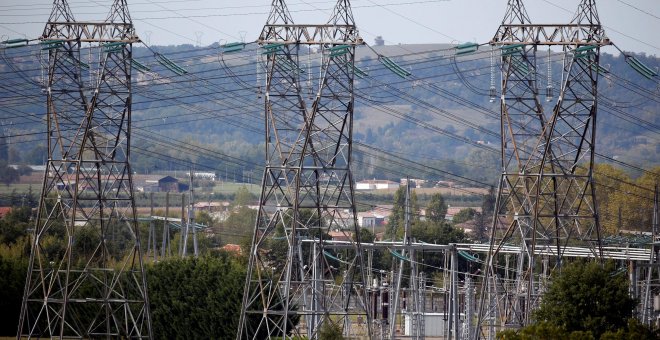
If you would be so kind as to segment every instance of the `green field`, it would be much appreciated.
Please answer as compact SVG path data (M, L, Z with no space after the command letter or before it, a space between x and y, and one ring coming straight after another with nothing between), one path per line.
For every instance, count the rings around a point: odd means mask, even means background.
M224 182L220 182L219 184L215 185L213 189L213 193L217 194L228 195L232 195L240 188L244 186L253 194L258 196L260 194L261 186L260 184L248 184L244 183ZM207 193L204 189L202 192Z
M15 191L15 192L19 194L26 193L29 191L30 186L32 187L32 191L36 196L40 191L42 186L34 184L19 184L12 184L8 185L0 184L0 195L8 195Z

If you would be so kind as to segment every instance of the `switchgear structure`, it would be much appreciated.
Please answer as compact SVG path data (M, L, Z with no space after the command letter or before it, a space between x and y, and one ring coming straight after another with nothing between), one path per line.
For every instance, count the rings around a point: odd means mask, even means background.
M295 25L284 0L274 0L269 18L258 40L266 71L265 104L266 158L259 209L250 253L237 339L291 338L302 335L315 340L323 327L340 328L346 337L358 334L370 336L372 327L365 290L365 276L357 222L351 171L354 96L355 48L362 43L355 25L349 0L338 0L328 23L320 25ZM326 247L327 233L333 230L345 231L357 236L349 249L340 253ZM300 60L305 53L309 59L305 65ZM302 239L314 241L303 244Z
M131 72L132 44L139 41L129 15L126 0L114 0L107 18L101 22L76 21L66 0L55 0L53 9L40 41L42 58L47 74L47 136L48 159L34 232L17 338L151 338L152 333L146 282L135 210L130 163L131 107Z
M521 0L509 0L505 17L491 43L501 51L501 146L502 170L492 230L490 249L485 269L479 313L481 330L493 335L496 328L508 325L524 325L528 323L531 312L538 304L550 268L547 259L556 259L552 268L560 268L563 256L573 247L587 248L591 258L602 258L601 235L596 205L593 172L596 129L598 77L602 69L599 64L600 47L610 44L601 25L594 0L582 0L571 23L543 25L532 23ZM553 95L552 70L548 64L548 81L545 96L551 107L544 107L539 91L541 80L537 54L540 46L548 48L548 63L550 63L550 48L558 49L557 54L563 57L561 83L555 100ZM505 256L501 251L505 245L519 245L519 254ZM509 267L509 262L514 270L503 274L499 268Z

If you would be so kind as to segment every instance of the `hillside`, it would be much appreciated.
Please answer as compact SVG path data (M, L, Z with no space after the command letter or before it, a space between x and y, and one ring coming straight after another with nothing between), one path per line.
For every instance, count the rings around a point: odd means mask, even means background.
M438 179L453 178L446 174L393 163L392 158L400 157L481 182L494 183L499 171L499 101L489 102L488 91L491 75L490 47L483 47L475 54L453 58L454 50L448 45L395 45L358 48L356 66L369 75L356 80L356 102L354 123L356 179L371 178L397 179L406 175ZM258 49L252 43L239 53L223 55L218 45L198 48L188 45L146 48L134 47L134 58L150 68L149 72L134 72L133 107L134 139L133 170L141 173L162 170L186 169L193 166L240 178L251 172L260 173L263 162L263 99L258 90L263 86L265 74L255 62ZM660 163L660 123L657 81L644 79L627 65L623 57L602 53L601 63L609 72L601 78L597 152L620 161L647 168ZM41 164L44 160L45 99L40 82L39 50L20 49L15 51L5 51L0 62L0 81L8 85L1 86L3 132L11 137L0 143L0 158L13 163ZM312 84L316 79L314 68L318 66L319 53L301 53L301 82ZM378 61L378 54L388 56L413 75L405 79L395 76ZM163 54L189 72L183 76L177 76L156 62L155 53ZM553 54L552 75L556 93L560 78L561 55ZM539 52L539 86L543 92L547 75L541 69L546 68L545 52ZM654 70L660 63L657 57L639 55L639 59ZM551 110L554 100L544 104L546 110Z

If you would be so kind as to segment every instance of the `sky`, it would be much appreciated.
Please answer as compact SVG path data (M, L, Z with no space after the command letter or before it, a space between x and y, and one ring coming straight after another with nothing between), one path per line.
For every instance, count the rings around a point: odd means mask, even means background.
M382 36L387 44L460 43L470 41L480 43L488 42L500 24L506 8L506 0L352 0L352 5L355 19L361 34L365 41L373 44L375 36ZM150 45L168 45L189 44L205 46L217 42L255 41L268 16L271 0L128 0L129 9L139 36ZM606 33L617 46L626 51L640 52L660 56L660 0L599 0L597 4L601 22L605 27ZM51 11L52 0L1 0L0 7L0 40L23 37L38 38ZM533 22L551 24L568 23L576 9L580 0L528 0L524 3ZM328 0L291 0L286 2L297 24L317 24L326 22L336 1ZM70 0L69 3L76 20L103 20L113 0ZM610 46L603 51L616 54L616 50Z

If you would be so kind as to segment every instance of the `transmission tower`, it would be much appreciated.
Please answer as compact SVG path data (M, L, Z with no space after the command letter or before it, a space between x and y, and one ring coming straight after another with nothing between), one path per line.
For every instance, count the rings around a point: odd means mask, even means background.
M482 287L480 307L480 323L486 321L494 327L508 325L524 325L528 323L530 313L538 303L540 287L540 268L536 268L540 254L557 258L555 265L560 268L564 252L571 247L586 247L593 258L602 257L601 238L593 181L593 172L598 84L600 47L610 44L599 21L594 0L582 0L574 17L569 24L532 24L521 0L509 0L505 17L491 43L501 50L501 152L503 173L500 180L489 253L485 269L486 279ZM562 76L558 95L551 107L544 107L539 95L539 70L536 58L539 46L554 47L563 55ZM501 251L505 244L519 246L519 252L513 256L515 270L503 278L497 268L504 257ZM547 101L553 100L551 70L548 66Z
M259 38L267 73L265 93L266 164L263 178L259 209L250 254L237 339L305 336L311 339L317 339L322 327L337 326L347 336L360 332L364 335L371 336L371 325L365 289L365 276L357 222L351 171L354 96L353 92L355 47L363 43L355 25L349 0L338 1L326 25L295 25L284 0L274 0L269 18ZM326 248L327 232L337 230L357 235L349 249L339 253ZM301 81L301 73L312 72L312 68L319 72L316 81ZM302 52L307 52L307 68L299 61ZM315 67L310 56L317 51L321 54ZM302 239L315 240L303 246ZM352 324L361 319L361 326Z
M34 232L17 338L65 337L80 338L150 338L152 333L144 269L134 203L130 164L131 96L131 63L132 43L139 41L134 30L125 0L115 0L104 22L76 22L66 0L55 0L52 13L40 39L48 73L47 92L48 159Z

